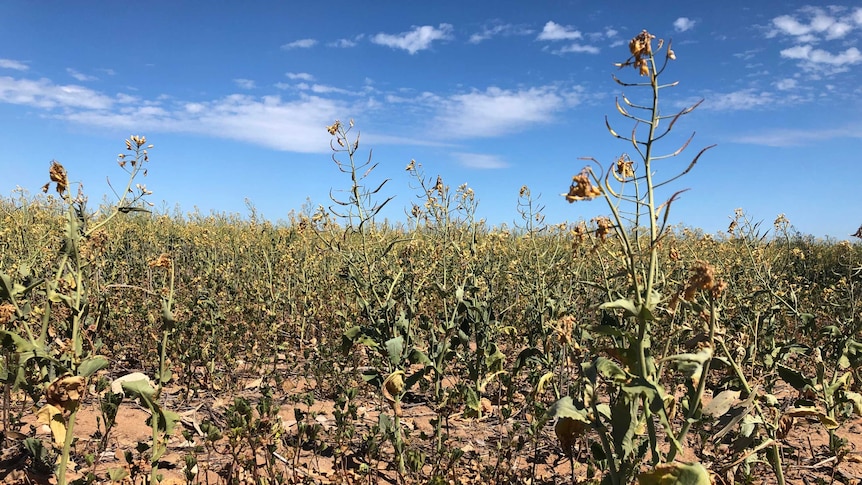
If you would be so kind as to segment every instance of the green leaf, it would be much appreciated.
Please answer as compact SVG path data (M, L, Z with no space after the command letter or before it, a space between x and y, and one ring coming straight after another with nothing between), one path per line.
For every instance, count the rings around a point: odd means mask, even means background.
M433 364L432 362L425 352L415 348L410 351L408 359L410 363L419 364L429 366Z
M400 336L387 340L384 345L387 351L388 357L390 361L393 366L398 366L401 361L401 355L403 351L404 342L404 338L401 336Z
M570 418L585 423L590 424L589 413L583 408L575 404L571 396L564 396L564 397L555 402L548 411L549 419Z
M598 357L596 360L594 365L599 374L605 378L620 383L626 382L628 379L628 374L613 361L604 357Z
M639 311L634 301L629 299L619 299L612 302L607 302L600 305L599 308L604 310L609 309L621 309L625 311L626 316L632 317L638 315Z
M797 390L802 391L806 389L806 387L814 387L815 384L812 379L805 377L801 372L783 365L779 364L777 368L778 373L782 380L789 384Z
M149 406L155 396L155 390L148 380L142 379L141 380L131 381L122 381L122 390L134 397L139 397Z
M540 363L544 358L544 353L539 349L535 347L528 347L521 351L516 359L513 373L517 373L521 368L529 362L536 363Z
M109 361L103 356L94 356L82 362L78 368L78 375L85 377L90 377L100 370L108 367Z

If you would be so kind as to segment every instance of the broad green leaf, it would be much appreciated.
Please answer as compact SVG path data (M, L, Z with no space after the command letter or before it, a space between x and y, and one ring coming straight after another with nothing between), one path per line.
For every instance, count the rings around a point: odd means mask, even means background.
M15 296L13 283L11 279L8 275L4 273L0 273L0 300L12 300Z
M600 305L599 308L604 310L611 309L621 309L625 311L626 315L630 317L637 316L639 312L637 306L633 300L627 299L619 299L612 302L607 302Z
M528 347L521 351L516 359L514 369L515 374L528 362L532 362L539 363L544 357L544 353L540 349L533 347Z
M633 441L638 424L638 415L639 399L637 395L622 393L612 408L611 415L611 434L617 451L625 458L629 457L634 450L634 445Z
M628 378L627 373L614 362L611 360L604 357L598 357L595 362L595 367L599 374L601 374L604 378L612 380L619 383L627 382Z
M398 366L401 361L401 355L403 351L404 339L401 335L390 339L385 342L385 346L390 363L394 366Z
M122 387L123 391L130 394L134 397L140 397L148 405L153 402L152 400L155 396L155 390L149 381L144 379L139 379L141 380L127 381L122 382Z
M412 348L410 352L408 359L410 363L419 364L428 366L432 365L432 361L429 358L426 353L418 349Z
M575 404L571 396L564 396L564 397L556 401L548 411L550 419L568 418L590 424L589 414L586 409L582 408Z
M78 368L78 375L85 377L90 377L100 370L101 370L109 366L109 361L103 356L94 356L82 362Z
M705 467L699 463L678 463L674 462L657 465L654 469L638 475L638 483L641 485L711 485L712 482L708 472Z
M807 387L814 387L814 383L812 379L805 377L801 372L786 366L779 364L777 367L778 374L782 379L796 389L802 391Z

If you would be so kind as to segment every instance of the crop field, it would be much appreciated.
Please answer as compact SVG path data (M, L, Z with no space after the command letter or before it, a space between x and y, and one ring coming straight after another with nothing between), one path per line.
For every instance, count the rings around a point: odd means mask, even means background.
M609 162L587 160L561 196L573 204L604 204L608 216L569 224L546 224L541 205L525 185L517 195L518 227L492 227L475 217L478 197L467 185L453 187L414 160L404 164L418 195L402 223L383 223L378 216L391 200L351 120L324 127L332 135L333 189L329 206L307 207L280 224L249 216L163 213L150 208L145 176L159 150L141 135L128 138L112 171L127 177L114 202L92 208L60 162L51 163L44 195L17 194L0 199L0 377L2 384L0 477L5 483L260 484L303 483L589 483L604 484L859 483L862 478L862 243L862 227L855 242L818 240L797 232L784 216L765 222L739 209L725 232L717 235L667 223L686 173L709 161L709 148L667 147L657 142L697 105L669 115L659 114L660 79L676 59L672 49L644 32L633 39L619 75L632 98L620 97L608 122L609 141L632 153ZM683 173L664 173L656 161L669 155L690 157Z

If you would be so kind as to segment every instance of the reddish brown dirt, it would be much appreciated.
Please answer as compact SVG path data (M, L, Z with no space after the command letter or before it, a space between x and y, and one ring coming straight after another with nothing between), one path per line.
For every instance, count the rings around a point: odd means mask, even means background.
M524 449L520 456L502 457L499 450L512 424L500 418L498 409L487 401L486 415L479 419L465 419L459 411L450 414L448 423L450 431L449 445L464 452L449 483L485 483L480 472L494 466L513 471L506 475L506 481L525 483L573 483L587 483L586 451L576 456L574 474L558 446L551 423L546 426L536 448ZM185 456L195 453L198 463L197 473L191 483L255 483L252 470L233 468L226 437L216 444L215 450L207 450L198 429L205 420L223 421L225 409L236 396L192 399L189 404L180 404L180 389L167 389L162 396L166 408L179 412L183 419L169 443L167 452L160 462L161 484L187 483L184 472ZM787 483L800 484L829 483L862 484L862 418L843 422L837 433L848 442L838 457L828 449L828 433L816 419L798 418L781 445ZM76 478L89 471L95 474L98 483L109 483L108 470L122 468L132 473L132 466L126 462L125 453L150 440L151 430L147 423L149 412L136 403L125 401L120 407L115 427L111 430L105 452L97 453L99 444L97 418L100 414L96 400L90 395L80 409L75 430L77 439L73 459L77 468L70 476ZM276 461L273 466L284 473L284 483L398 483L399 479L390 462L391 447L384 447L383 459L373 463L365 463L349 453L344 467L337 462L330 451L302 448L279 451L282 461ZM320 424L325 437L335 426L333 401L319 400L310 406L286 401L280 405L278 416L284 435L295 435L297 431L294 409L317 414L313 421ZM430 446L434 429L432 420L437 414L425 402L404 404L402 424L410 433L411 446ZM380 412L392 412L386 403L366 401L360 404L357 434L365 433L376 423ZM22 435L34 435L48 443L52 440L49 428L37 422L33 413L27 413L19 430ZM727 457L719 454L710 465L715 483L733 483L733 471L720 471L728 464ZM763 461L752 463L751 483L775 483L775 476ZM56 483L55 478L36 474L10 473L5 480L11 483ZM150 465L134 451L135 463L141 467L137 475L124 479L122 483L146 483ZM253 403L260 398L259 390L252 383L240 395ZM292 392L306 390L307 382L288 384ZM94 464L88 468L84 458L88 453L94 455ZM22 460L13 465L25 470L31 462ZM265 464L262 453L258 453L257 463L262 471ZM190 443L182 436L183 429L193 437ZM684 461L697 459L690 453L680 458ZM424 476L432 471L426 464Z

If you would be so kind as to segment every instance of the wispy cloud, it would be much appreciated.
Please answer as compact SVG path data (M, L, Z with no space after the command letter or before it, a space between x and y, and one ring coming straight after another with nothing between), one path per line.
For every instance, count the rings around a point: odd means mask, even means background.
M478 169L501 169L510 166L502 158L496 155L475 153L456 152L452 154L461 165L469 168Z
M597 47L589 45L585 45L574 43L566 46L564 46L552 52L560 54L571 53L581 53L598 54L601 50Z
M364 34L360 34L351 39L347 38L341 38L327 44L327 45L331 47L342 48L349 48L354 47L364 38Z
M768 106L773 105L777 102L772 92L751 88L748 88L726 93L709 92L704 95L702 109L706 110L723 111L743 111L752 110ZM688 106L698 101L693 99L685 102L684 105Z
M469 42L473 44L477 44L495 37L501 36L503 37L515 35L531 35L534 30L522 26L518 26L511 24L496 23L483 27L481 31L480 31L470 35Z
M422 50L429 49L434 41L451 39L453 28L452 24L442 23L438 27L428 26L418 26L409 31L396 34L379 33L370 38L373 43L393 48L406 50L412 55Z
M551 122L559 111L577 105L580 100L580 90L575 88L568 91L552 86L515 90L505 90L493 86L483 91L475 91L464 94L458 94L439 100L438 114L433 118L435 131L445 136L455 138L490 137L516 132L531 126Z
M294 80L309 81L313 81L314 77L312 74L304 72L297 73L289 72L285 74L288 79Z
M693 29L697 22L693 20L686 17L678 17L673 23L674 29L678 32L685 32L689 30Z
M0 102L22 105L27 105L45 109L64 108L107 109L114 105L115 99L93 90L78 85L57 85L46 79L33 80L23 79L16 79L9 77L0 77Z
M802 146L817 142L822 142L827 140L845 138L862 139L862 124L857 123L852 126L824 129L777 129L765 130L761 132L749 133L732 138L732 142L775 147Z
M256 84L254 80L246 79L242 78L233 79L234 84L235 84L242 89L250 90L256 88Z
M84 74L72 68L67 68L66 71L69 75L80 82L85 82L98 80L98 78L94 76Z
M6 59L0 59L0 68L10 69L15 70L21 71L25 71L29 69L29 66L22 62L16 60Z
M797 79L787 78L779 80L775 84L776 88L782 91L785 91L795 89L798 84Z
M282 49L287 50L302 48L302 49L314 47L318 42L316 39L308 38L304 38L306 39L301 39L284 44L281 47Z
M305 153L318 153L326 151L328 138L324 128L347 110L346 106L334 100L313 96L306 96L293 100L284 100L277 96L256 97L236 94L208 102L178 103L166 106L122 106L111 109L85 110L59 115L61 118L88 125L154 132L179 132L221 137L254 144L278 150Z

